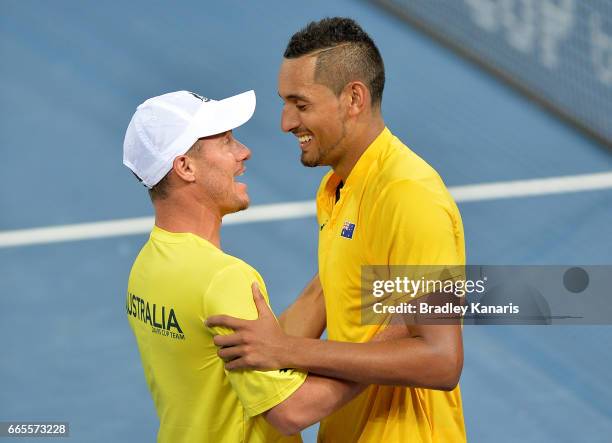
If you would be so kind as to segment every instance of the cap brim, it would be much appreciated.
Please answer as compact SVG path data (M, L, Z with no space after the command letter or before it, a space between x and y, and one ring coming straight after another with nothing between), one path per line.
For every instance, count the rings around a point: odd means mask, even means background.
M197 140L201 138L223 133L241 126L251 118L255 110L256 104L255 92L251 90L219 101L209 101L203 102L187 128L166 150L164 154L167 160L159 163L163 166L151 176L153 177L145 183L148 187L152 187L151 183L157 183L171 167L171 161L177 156L186 153Z
M251 90L219 101L214 101L203 103L192 122L192 134L198 138L210 136L222 133L236 128L244 124L251 118L254 113L256 105L255 91Z

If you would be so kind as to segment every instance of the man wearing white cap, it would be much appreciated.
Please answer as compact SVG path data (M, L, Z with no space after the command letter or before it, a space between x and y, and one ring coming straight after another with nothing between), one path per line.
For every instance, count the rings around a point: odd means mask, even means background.
M244 162L250 158L250 150L234 138L232 131L249 120L255 110L255 93L250 91L219 101L214 101L186 91L178 91L149 99L138 107L127 129L124 144L124 162L149 190L155 211L155 225L149 238L133 264L128 283L126 307L130 325L136 337L146 377L160 420L158 442L256 442L301 441L300 436L282 437L293 434L328 415L356 395L362 389L356 384L314 376L292 369L227 372L213 342L213 335L231 333L226 327L204 327L204 321L209 315L224 314L254 320L267 302L265 285L257 271L241 260L226 254L220 248L220 229L223 216L247 208L249 201L246 185L235 180L245 171Z

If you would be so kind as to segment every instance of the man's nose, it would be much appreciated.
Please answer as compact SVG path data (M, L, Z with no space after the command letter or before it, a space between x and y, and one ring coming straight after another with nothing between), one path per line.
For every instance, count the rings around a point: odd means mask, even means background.
M245 161L251 158L251 150L246 146L240 142L236 140L236 142L235 155L238 161Z
M290 132L295 129L299 127L300 123L299 117L297 112L298 111L289 106L284 106L281 115L281 128L283 132Z

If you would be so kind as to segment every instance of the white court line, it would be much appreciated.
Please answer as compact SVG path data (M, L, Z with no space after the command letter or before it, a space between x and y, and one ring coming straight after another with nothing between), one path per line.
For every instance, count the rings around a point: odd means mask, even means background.
M612 172L512 181L468 185L448 188L458 203L555 194L577 192L612 188ZM99 222L65 225L0 232L0 248L101 238L148 233L152 229L154 217L133 218ZM224 217L224 225L301 218L315 215L315 202L311 200L297 202L261 205L254 206L245 211Z
M464 202L511 198L588 191L612 188L612 172L544 178L480 184L453 187L448 188L457 202Z
M98 222L63 225L39 228L26 229L0 232L0 248L81 240L149 233L154 223L154 217L139 217L133 218ZM223 220L224 225L288 219L297 218L302 218L315 215L316 211L314 200L307 201L253 206L246 211L226 216Z

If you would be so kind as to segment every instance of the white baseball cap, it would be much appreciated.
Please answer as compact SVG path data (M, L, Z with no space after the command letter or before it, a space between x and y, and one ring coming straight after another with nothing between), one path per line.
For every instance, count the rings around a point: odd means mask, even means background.
M151 98L138 106L127 129L124 141L123 163L150 189L157 184L171 169L175 158L186 153L199 138L219 134L238 127L247 122L254 113L256 102L255 92L251 90L219 101L209 99L188 91L176 91Z

